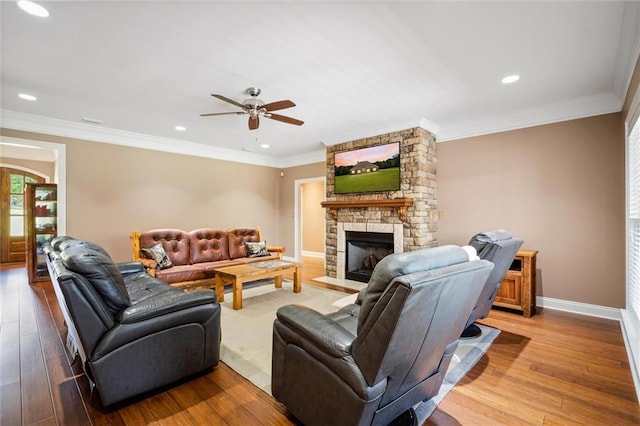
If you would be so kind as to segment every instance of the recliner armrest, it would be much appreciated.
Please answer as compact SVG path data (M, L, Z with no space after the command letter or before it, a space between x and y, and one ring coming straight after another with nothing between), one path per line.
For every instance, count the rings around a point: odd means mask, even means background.
M318 312L310 308L299 305L287 305L278 309L277 314L277 319L307 339L321 350L335 357L343 357L351 354L351 346L356 336L354 335L337 322Z
M142 262L136 261L130 261L126 262L122 262L115 264L122 275L128 275L130 274L144 272L145 270L144 266Z
M209 289L202 289L188 292L178 292L164 293L156 297L149 298L137 304L124 309L121 314L120 322L124 324L138 322L196 306L208 304L217 304L217 299L214 291Z

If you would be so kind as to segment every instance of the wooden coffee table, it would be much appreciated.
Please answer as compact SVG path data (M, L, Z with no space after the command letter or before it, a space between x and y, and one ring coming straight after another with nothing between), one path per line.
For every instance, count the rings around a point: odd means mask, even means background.
M214 270L215 274L215 288L218 302L224 302L224 283L228 282L232 283L233 293L233 309L237 310L242 308L242 293L243 283L268 278L274 278L276 288L282 288L282 277L284 273L293 272L293 291L298 294L301 290L301 272L302 264L288 261L277 260L271 261L257 262L241 265L218 268Z

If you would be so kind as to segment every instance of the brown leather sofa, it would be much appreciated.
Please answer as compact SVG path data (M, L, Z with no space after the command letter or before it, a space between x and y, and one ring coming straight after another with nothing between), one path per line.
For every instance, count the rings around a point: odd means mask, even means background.
M254 262L280 259L285 248L281 246L268 246L266 255L255 257L250 257L245 243L255 243L263 241L260 228L237 228L226 230L204 228L191 231L186 231L178 229L159 229L143 232L135 231L131 233L132 250L133 260L142 262L149 274L177 287L183 288L214 287L214 270L219 267L238 265ZM155 260L145 257L144 252L160 242L172 266L162 269Z

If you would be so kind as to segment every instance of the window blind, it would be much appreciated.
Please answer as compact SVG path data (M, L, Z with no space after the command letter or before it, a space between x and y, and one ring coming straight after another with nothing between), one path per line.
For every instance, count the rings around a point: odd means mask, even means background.
M631 310L635 314L636 318L640 319L640 120L635 122L629 136L627 145L628 177L628 196L628 210L627 214L628 220L628 250L627 293L628 297L627 304L627 309Z

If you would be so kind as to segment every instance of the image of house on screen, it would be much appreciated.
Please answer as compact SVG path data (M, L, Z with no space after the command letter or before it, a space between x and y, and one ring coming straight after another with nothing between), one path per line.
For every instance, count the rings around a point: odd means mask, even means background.
M351 168L350 173L351 174L357 174L374 172L378 171L378 166L368 161L361 161L363 162L358 162L356 165Z

